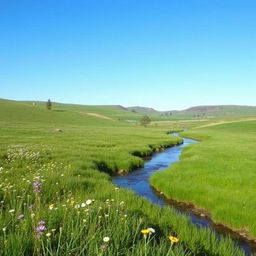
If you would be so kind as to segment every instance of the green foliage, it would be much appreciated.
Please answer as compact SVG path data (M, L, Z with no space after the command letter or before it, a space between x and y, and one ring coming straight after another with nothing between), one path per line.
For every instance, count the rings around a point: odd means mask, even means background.
M146 127L149 123L150 125L151 119L146 115L145 115L140 119L140 123L141 125Z
M46 103L46 108L49 110L53 109L52 108L52 103L50 99L48 99L48 101Z

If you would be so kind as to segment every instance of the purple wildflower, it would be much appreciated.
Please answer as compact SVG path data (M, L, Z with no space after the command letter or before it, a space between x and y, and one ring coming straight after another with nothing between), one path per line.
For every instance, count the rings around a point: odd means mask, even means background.
M45 225L46 224L45 221L41 220L39 223L39 225L40 226L36 227L36 232L39 234L36 236L40 237L42 233L46 231L47 229Z
M36 232L41 233L45 232L47 230L45 226L43 225L38 225L40 226L36 227Z
M47 223L45 221L41 220L39 223L39 225L43 226Z
M23 220L25 216L23 215L25 214L22 214L18 216L17 219L19 220Z
M33 183L33 186L34 190L32 190L36 193L40 193L41 191L41 183L38 181L37 181Z

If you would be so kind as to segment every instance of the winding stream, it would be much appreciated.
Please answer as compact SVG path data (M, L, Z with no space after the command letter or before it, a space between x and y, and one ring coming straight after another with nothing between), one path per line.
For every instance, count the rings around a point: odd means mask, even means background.
M155 172L165 169L169 166L178 161L184 147L197 142L197 141L187 138L183 138L183 144L165 149L165 150L159 153L155 153L150 160L145 162L144 167L138 169L125 175L121 176L116 176L112 177L113 182L118 186L130 189L137 193L137 195L142 196L148 199L153 203L161 206L165 206L171 204L168 202L154 191L150 185L149 181L149 177ZM186 214L190 219L193 224L201 228L209 228L213 229L218 237L225 235L225 232L220 232L214 228L212 221L209 219L199 216L179 207L172 205L176 209L179 214ZM245 253L245 255L251 255L253 250L251 246L246 242L239 239L234 239L238 245ZM173 135L178 135L176 134L170 134Z

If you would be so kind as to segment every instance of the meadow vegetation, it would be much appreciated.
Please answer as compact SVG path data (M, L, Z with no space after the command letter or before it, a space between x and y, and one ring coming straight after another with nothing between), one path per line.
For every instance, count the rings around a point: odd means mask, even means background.
M256 226L255 222L256 204L255 190L256 184L256 121L239 121L232 120L231 123L215 124L213 126L207 125L201 128L195 128L182 134L182 136L198 139L200 142L185 148L181 157L182 161L162 172L155 173L151 178L152 185L163 192L167 197L188 202L192 202L197 206L205 209L209 211L213 220L224 224L252 237L256 237Z
M112 183L109 174L114 174L121 170L130 171L144 164L140 157L147 156L160 148L175 145L180 142L180 138L167 136L166 132L171 130L171 127L151 126L147 128L113 120L108 120L79 113L71 109L64 111L50 111L45 108L26 103L6 101L0 101L0 245L0 255L6 256L13 255L18 256L41 255L48 256L79 255L121 255L126 256L149 255L156 256L171 255L180 256L197 255L228 256L233 255L240 256L244 255L229 238L218 239L209 229L200 229L192 225L186 216L178 215L173 208L163 208L153 205L147 200L136 196L133 192L115 187Z

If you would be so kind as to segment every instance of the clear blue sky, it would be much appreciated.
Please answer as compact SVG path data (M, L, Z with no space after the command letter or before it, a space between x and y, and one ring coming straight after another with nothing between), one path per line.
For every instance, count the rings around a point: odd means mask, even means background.
M85 104L120 104L125 106L140 105L153 107L161 110L180 109L195 105L218 104L239 104L256 105L256 0L250 0L125 0L48 0L0 0L0 98L23 100L50 100L62 102Z

